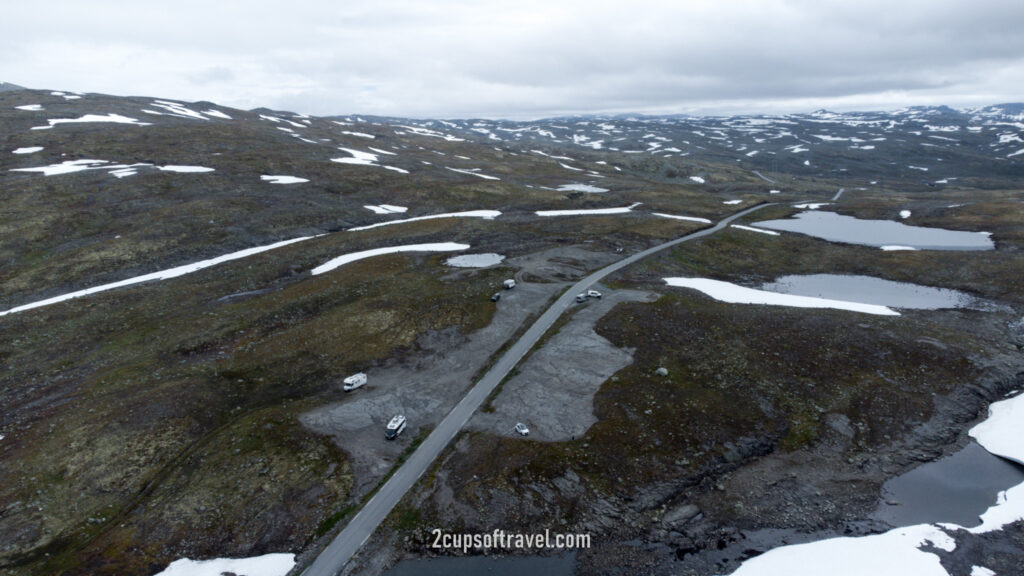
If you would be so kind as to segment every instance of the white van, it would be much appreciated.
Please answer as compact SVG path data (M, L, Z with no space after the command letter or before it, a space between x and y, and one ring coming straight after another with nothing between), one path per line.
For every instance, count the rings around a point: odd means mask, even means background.
M349 392L358 388L366 384L367 380L367 375L361 372L348 377L343 380L343 391Z
M402 415L396 415L391 419L386 428L385 437L388 440L394 440L406 428L406 418Z

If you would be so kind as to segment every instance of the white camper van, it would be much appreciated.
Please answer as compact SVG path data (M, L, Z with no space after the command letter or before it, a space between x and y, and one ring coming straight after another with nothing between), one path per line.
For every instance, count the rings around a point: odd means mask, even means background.
M343 380L343 391L349 392L358 388L366 384L367 380L367 375L361 372L348 377Z
M385 437L388 440L394 440L406 428L406 419L404 415L396 415L391 419L386 428Z

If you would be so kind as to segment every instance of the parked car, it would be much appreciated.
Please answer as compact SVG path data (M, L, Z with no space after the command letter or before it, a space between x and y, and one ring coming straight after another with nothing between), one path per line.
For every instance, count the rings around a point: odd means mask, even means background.
M602 295L599 291L590 289L592 290L587 290L586 295L591 298L596 298L601 299Z
M586 293L581 293L576 296L575 300L577 303L581 303L586 302L588 298Z
M530 432L528 427L524 423L520 422L515 425L515 431L519 434L523 436L527 436Z
M358 388L366 384L367 380L367 375L361 372L348 377L343 380L343 391L349 392Z
M506 279L503 283L504 288L507 289L511 289L515 287L516 283L514 279Z
M407 422L404 415L395 415L389 422L386 428L385 437L388 440L393 440L404 431Z
M490 298L492 302L497 302L499 301L501 297L501 292L493 294Z

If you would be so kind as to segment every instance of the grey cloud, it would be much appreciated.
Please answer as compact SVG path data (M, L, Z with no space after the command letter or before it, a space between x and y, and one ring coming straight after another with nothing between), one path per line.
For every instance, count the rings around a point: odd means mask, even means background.
M298 0L290 3L181 1L165 5L107 1L81 3L53 0L45 12L25 6L10 6L11 26L0 35L0 69L11 76L1 79L24 85L189 99L219 99L224 105L285 107L310 114L359 113L428 116L537 116L572 112L713 110L764 108L841 105L898 106L946 96L952 106L982 97L1024 100L1024 4L999 0L902 1L752 0L623 3L606 0L551 2L536 0L478 2L459 0L429 2L389 1L356 4Z

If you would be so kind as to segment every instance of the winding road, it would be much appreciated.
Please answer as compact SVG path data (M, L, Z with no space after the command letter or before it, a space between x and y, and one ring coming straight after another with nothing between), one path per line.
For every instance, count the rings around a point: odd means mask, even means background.
M372 497L310 565L302 572L302 576L334 576L340 572L403 497L465 425L470 418L497 386L526 355L565 310L573 305L575 296L609 275L652 255L682 243L710 235L723 229L736 219L772 204L760 204L728 216L712 227L703 229L634 254L588 275L570 288L555 301L473 387Z

